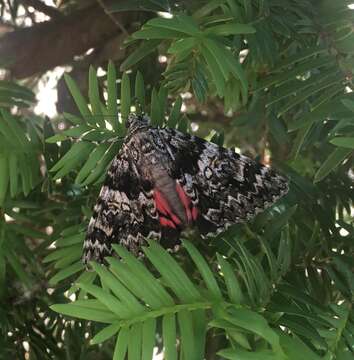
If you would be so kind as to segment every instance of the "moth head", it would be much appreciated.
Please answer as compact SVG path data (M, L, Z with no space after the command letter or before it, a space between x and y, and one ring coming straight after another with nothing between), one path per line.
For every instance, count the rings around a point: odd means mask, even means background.
M143 114L141 115L136 114L134 113L130 113L128 116L128 117L125 124L126 127L130 132L142 127L148 126L150 121L150 120L148 116Z

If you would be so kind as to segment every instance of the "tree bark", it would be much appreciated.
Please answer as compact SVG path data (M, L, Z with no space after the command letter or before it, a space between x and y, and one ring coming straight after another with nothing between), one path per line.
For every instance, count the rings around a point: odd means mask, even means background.
M38 73L42 73L56 66L67 64L71 62L75 56L82 55L86 53L89 49L103 46L105 42L121 33L121 26L125 27L130 25L134 20L137 14L131 12L127 12L115 14L116 23L105 13L101 6L96 4L87 8L75 11L68 15L35 25L31 27L17 30L7 33L0 38L0 56L1 62L0 66L11 71L11 75L15 78L19 79L29 77ZM120 27L116 26L119 21Z

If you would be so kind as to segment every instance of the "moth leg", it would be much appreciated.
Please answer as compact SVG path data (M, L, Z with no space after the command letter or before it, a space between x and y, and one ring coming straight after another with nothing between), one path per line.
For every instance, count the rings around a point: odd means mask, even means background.
M185 209L188 222L189 223L191 223L196 220L198 215L198 211L196 207L194 207L191 200L186 193L181 185L180 185L177 181L176 186L177 193Z

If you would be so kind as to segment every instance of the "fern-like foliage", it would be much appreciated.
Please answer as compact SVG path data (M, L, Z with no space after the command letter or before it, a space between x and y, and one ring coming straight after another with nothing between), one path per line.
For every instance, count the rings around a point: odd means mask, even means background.
M238 346L219 350L219 355L225 359L246 358L249 350L255 350L258 358L281 359L296 359L298 350L306 351L309 359L318 359L317 355L297 337L290 336L279 326L284 322L277 319L276 314L291 312L285 308L265 312L260 307L255 311L247 305L247 292L252 293L251 288L243 292L229 260L218 254L214 270L191 242L184 241L184 246L199 275L191 278L171 255L153 241L144 250L147 259L154 267L150 270L122 247L114 245L114 249L121 259L108 258L109 268L92 263L93 268L100 280L100 286L81 281L76 285L89 294L88 298L63 305L53 305L52 309L67 315L109 324L96 334L91 342L98 343L116 335L116 346L113 359L124 359L127 352L129 359L151 359L156 340L155 335L157 326L162 326L160 344L164 349L166 359L203 359L207 333L214 334L219 329L217 337ZM248 286L259 280L257 275L261 272L252 274L252 267L247 265L251 261L255 261L243 248L243 254L239 256L242 270L247 277L243 282ZM325 329L332 328L330 322L318 316L312 316ZM318 347L325 346L324 342L318 334L314 341ZM280 293L291 294L291 288L284 286ZM328 312L328 319L334 318L336 314ZM313 328L314 334L318 332Z
M314 299L285 282L279 283L279 274L284 271L284 259L267 250L268 262L274 271L274 280L263 274L261 263L241 245L231 240L231 248L238 251L238 261L217 254L216 261L208 262L192 244L186 240L182 243L189 256L184 266L194 266L193 274L188 274L169 253L153 241L144 250L146 261L138 260L120 246L113 246L120 259L108 258L109 267L91 264L100 281L95 285L82 279L76 285L89 296L65 305L53 305L52 309L66 315L108 324L93 337L92 344L100 343L112 337L117 339L113 359L124 359L127 353L129 359L151 359L153 350L156 343L163 348L166 359L202 359L205 355L205 347L213 342L221 358L230 359L266 358L273 359L297 359L299 353L306 354L307 359L320 359L316 352L326 352L335 349L339 344L329 342L333 335L338 334L350 325L348 304L326 308ZM264 290L277 279L277 287L264 297ZM155 337L157 327L161 337Z

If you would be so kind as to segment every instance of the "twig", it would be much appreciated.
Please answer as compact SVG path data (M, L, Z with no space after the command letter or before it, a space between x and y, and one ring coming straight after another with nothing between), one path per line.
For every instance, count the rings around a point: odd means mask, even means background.
M103 0L97 0L98 3L101 7L105 13L113 22L113 23L117 25L117 26L122 32L124 34L127 36L129 35L128 31L125 28L112 14L108 11L105 5Z

